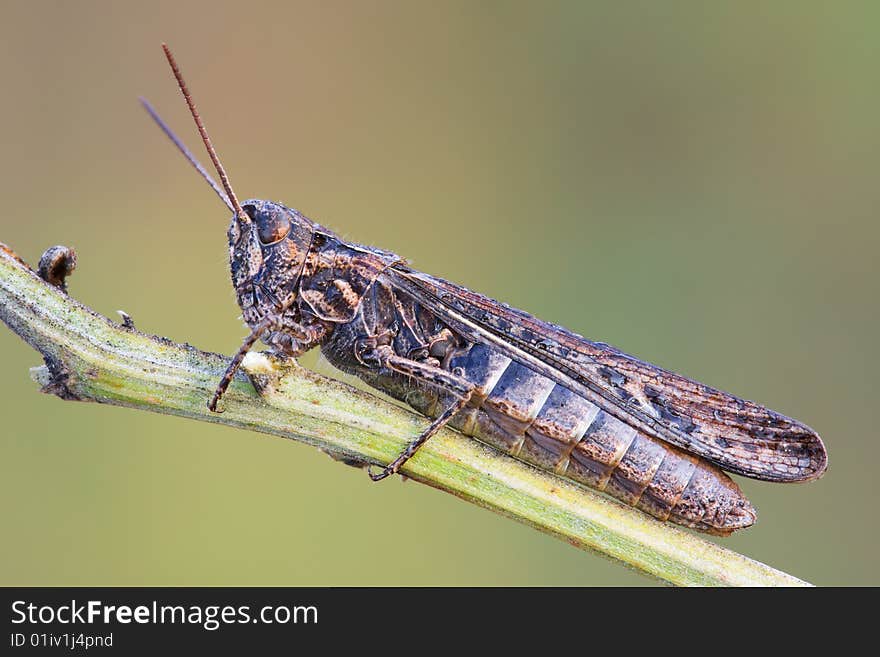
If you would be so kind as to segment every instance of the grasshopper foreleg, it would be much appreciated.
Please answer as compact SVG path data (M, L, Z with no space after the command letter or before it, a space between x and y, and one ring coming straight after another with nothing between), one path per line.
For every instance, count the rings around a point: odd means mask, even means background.
M280 311L266 316L255 326L250 334L244 341L228 366L211 399L208 403L208 408L213 412L223 412L217 410L217 404L231 383L244 358L253 345L268 332L280 330L292 338L286 354L296 356L300 354L294 350L294 341L298 346L302 340L307 343L318 339L320 335L320 329L316 327L306 327L299 324L282 314L287 307L283 307Z
M379 481L397 472L418 450L424 443L448 423L470 400L474 390L474 385L464 378L433 365L416 361L396 355L390 346L380 346L361 355L362 360L374 362L380 366L400 373L410 377L419 383L437 388L457 397L456 401L434 420L424 432L416 438L399 454L397 458L376 474L368 470L369 475L373 481Z
M280 315L268 315L257 325L243 342L238 351L230 362L211 399L207 405L209 410L213 412L223 412L217 410L217 405L220 399L226 391L245 356L253 346L262 336L265 332L277 326L281 319Z

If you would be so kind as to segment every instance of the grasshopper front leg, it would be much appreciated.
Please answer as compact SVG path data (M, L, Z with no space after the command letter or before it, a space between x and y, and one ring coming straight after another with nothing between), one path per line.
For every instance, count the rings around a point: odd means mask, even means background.
M238 351L232 359L207 406L210 411L219 413L218 404L221 398L228 388L246 355L256 342L264 337L271 342L273 347L282 347L282 352L289 356L296 357L308 349L324 335L325 331L324 327L320 325L303 326L283 314L288 307L284 305L281 309L266 316L254 327L249 335L243 342ZM271 334L276 331L280 331L281 335L274 336L274 341ZM284 344L278 344L282 339Z

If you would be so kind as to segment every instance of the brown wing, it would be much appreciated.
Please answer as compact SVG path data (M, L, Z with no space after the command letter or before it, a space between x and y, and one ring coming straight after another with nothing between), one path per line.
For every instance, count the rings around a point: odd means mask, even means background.
M473 341L493 344L506 355L577 392L627 424L709 460L730 471L750 477L774 481L800 481L819 478L827 466L826 450L819 436L807 426L756 403L739 398L642 361L606 344L593 342L567 330L449 282L396 264L384 274L398 287L412 295L461 334Z

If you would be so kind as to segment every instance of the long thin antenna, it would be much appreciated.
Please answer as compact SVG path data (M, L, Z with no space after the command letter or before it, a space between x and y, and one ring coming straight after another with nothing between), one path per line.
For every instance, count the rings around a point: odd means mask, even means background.
M178 82L181 91L186 101L210 157L214 165L224 189L236 215L243 224L250 224L250 219L241 207L209 137L172 53L167 45L163 43L162 47L174 75Z
M221 187L214 180L201 164L164 121L148 101L144 98L140 96L139 101L154 121L190 163L208 183L223 202L232 212L237 212Z

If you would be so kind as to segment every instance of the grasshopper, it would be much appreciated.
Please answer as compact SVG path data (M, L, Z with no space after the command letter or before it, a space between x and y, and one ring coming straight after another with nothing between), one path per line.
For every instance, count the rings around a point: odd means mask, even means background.
M446 425L520 459L606 493L657 518L722 536L755 523L756 511L733 480L723 470L767 481L790 482L817 479L827 468L827 453L819 436L808 426L771 410L637 359L607 344L591 340L458 285L414 269L395 253L349 242L295 210L267 199L238 202L170 49L162 45L222 185L218 185L143 98L150 115L212 187L233 214L228 233L231 280L250 333L232 359L207 407L214 411L246 354L259 339L279 354L295 358L317 347L333 366L406 403L432 421L397 458L370 476L376 482L396 473L438 431Z

